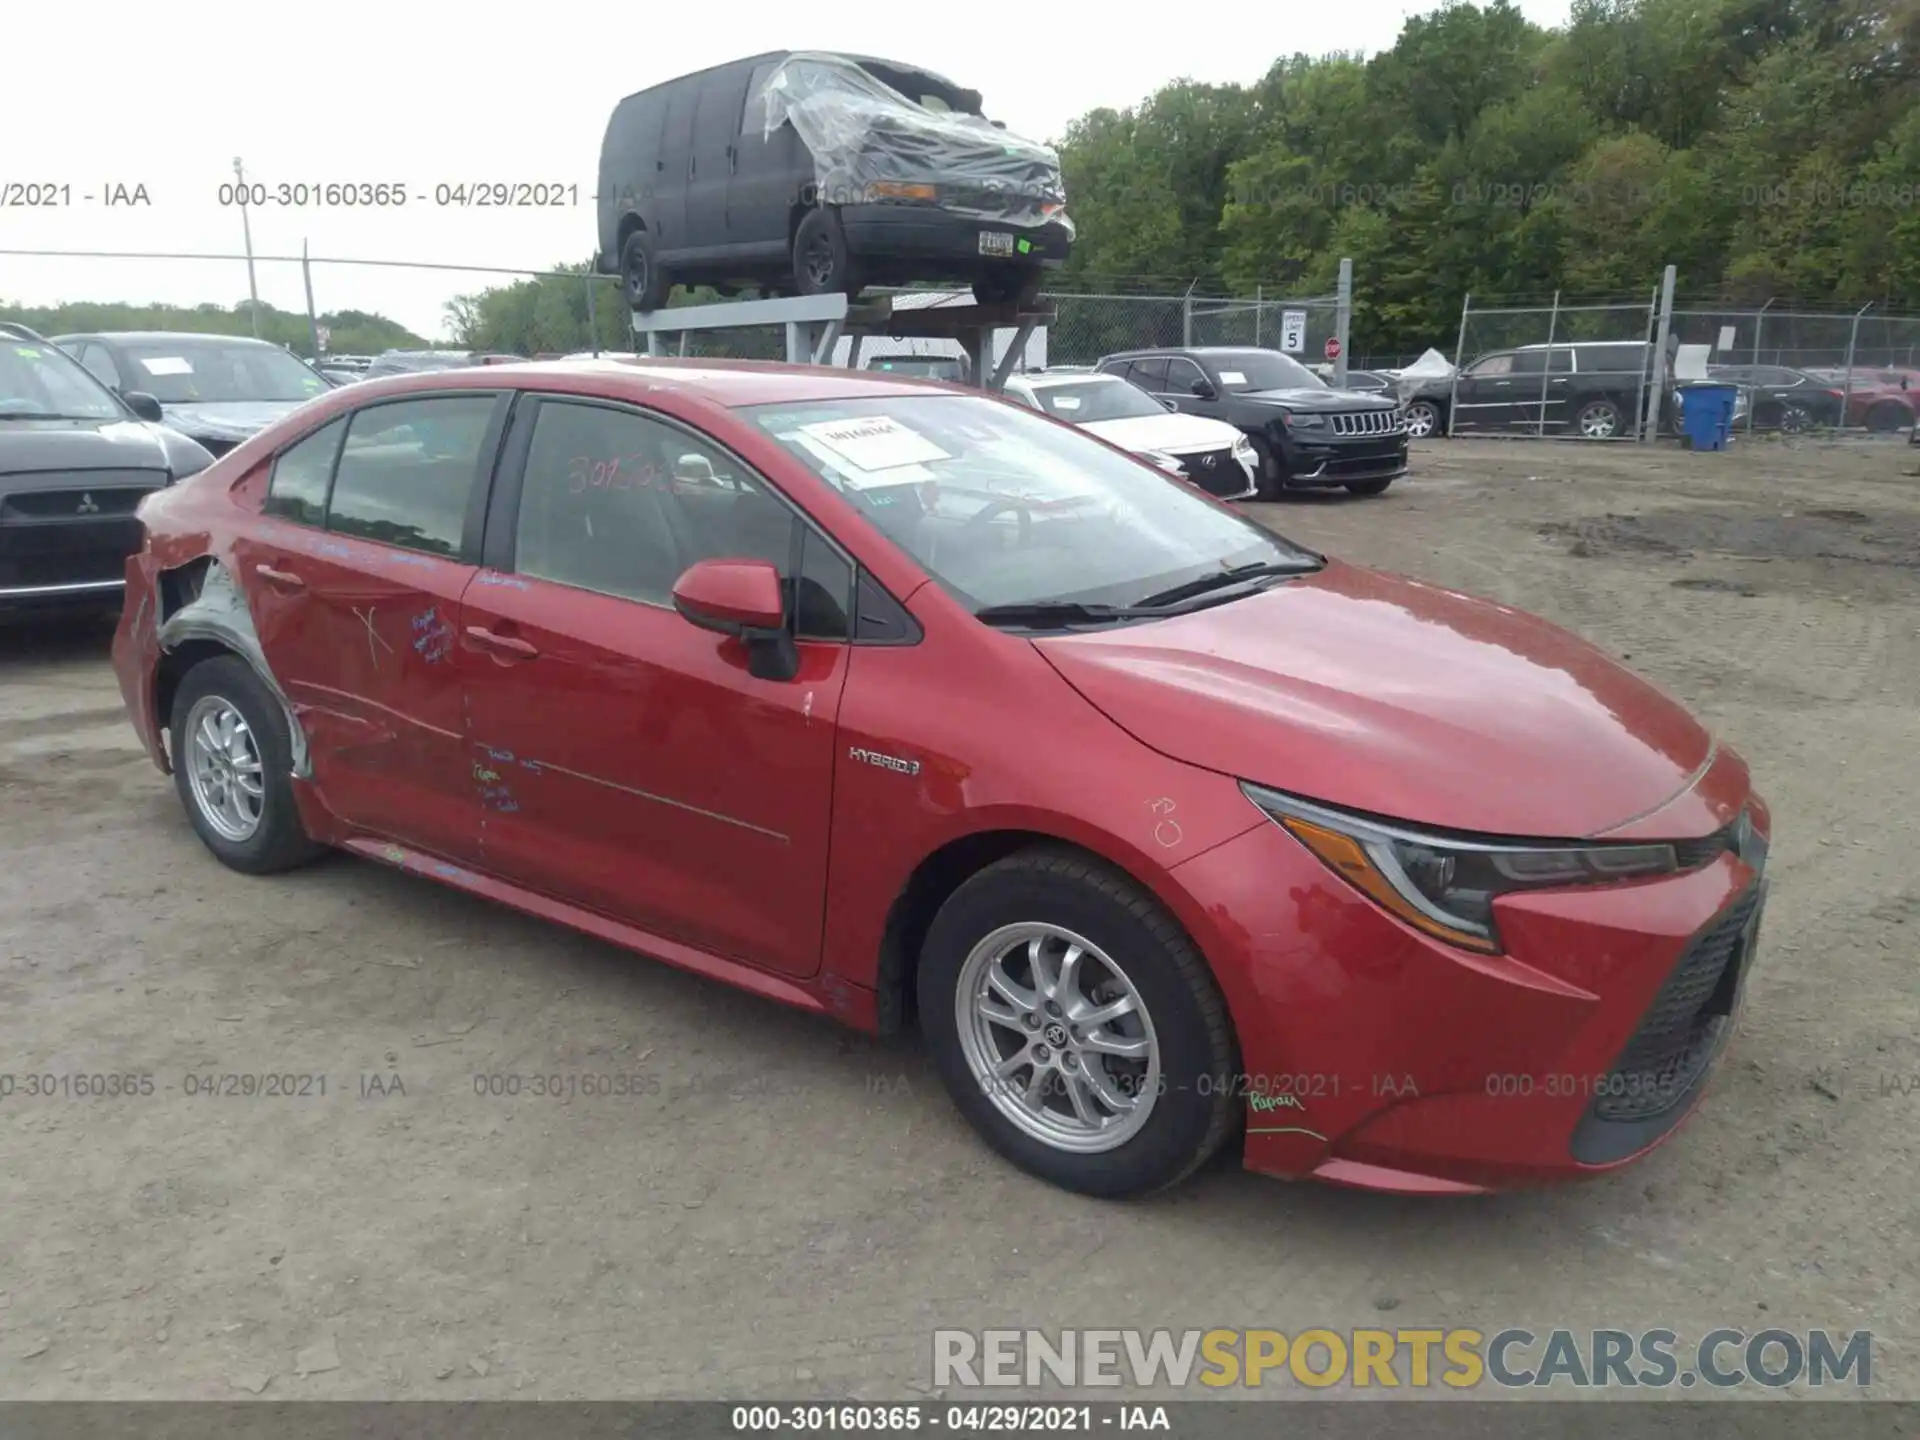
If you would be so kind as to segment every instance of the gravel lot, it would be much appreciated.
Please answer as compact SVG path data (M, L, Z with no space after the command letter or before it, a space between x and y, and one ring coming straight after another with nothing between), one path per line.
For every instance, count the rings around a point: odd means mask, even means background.
M1438 442L1417 450L1414 477L1376 501L1332 499L1258 508L1275 527L1325 550L1539 611L1602 644L1692 705L1751 762L1776 816L1773 900L1744 1028L1690 1129L1639 1167L1587 1186L1480 1201L1421 1202L1274 1183L1221 1164L1172 1197L1121 1208L1058 1193L997 1161L964 1129L911 1040L880 1044L390 870L341 857L278 880L244 879L207 855L124 721L100 625L0 632L0 1074L151 1074L153 1094L0 1100L0 1398L910 1397L928 1392L935 1326L1399 1326L1669 1327L1694 1340L1714 1327L1873 1329L1876 1395L1918 1399L1920 959L1920 451L1899 444L1744 444L1722 455L1546 443ZM482 1097L473 1077L504 1072L643 1076L622 1098ZM326 1090L283 1098L188 1094L188 1075L324 1075Z

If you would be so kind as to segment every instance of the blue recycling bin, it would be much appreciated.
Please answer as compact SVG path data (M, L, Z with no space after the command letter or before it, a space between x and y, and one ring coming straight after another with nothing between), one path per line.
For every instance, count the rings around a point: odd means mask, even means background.
M1695 383L1680 387L1682 433L1693 450L1723 451L1728 443L1738 398L1738 388L1732 385L1712 383Z

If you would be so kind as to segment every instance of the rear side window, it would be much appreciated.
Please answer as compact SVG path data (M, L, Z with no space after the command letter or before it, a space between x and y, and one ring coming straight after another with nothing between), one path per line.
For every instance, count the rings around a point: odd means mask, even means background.
M468 510L482 471L482 456L497 398L492 393L428 398L370 406L353 413L339 459L327 513L328 530L438 556L460 554Z
M263 513L306 525L321 526L324 521L328 491L340 443L348 425L344 417L331 422L282 452L274 462Z
M1634 377L1646 371L1648 357L1646 347L1638 345L1606 345L1592 347L1581 352L1579 359L1579 368L1582 372L1606 376Z
M1134 361L1129 377L1132 383L1154 393L1166 393L1168 389L1168 361L1164 358L1153 358Z

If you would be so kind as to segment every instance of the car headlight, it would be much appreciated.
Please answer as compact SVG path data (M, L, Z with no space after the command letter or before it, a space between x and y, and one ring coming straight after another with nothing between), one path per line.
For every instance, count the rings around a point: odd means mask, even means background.
M1175 476L1185 478L1186 472L1181 461L1172 455L1155 449L1138 452L1142 459Z
M1301 430L1318 430L1326 428L1328 424L1326 416L1312 413L1305 414L1290 412L1284 412L1284 420L1290 429Z
M1493 901L1501 894L1615 881L1671 873L1679 869L1676 848L1669 844L1524 845L1470 840L1362 818L1242 781L1242 790L1251 801L1343 879L1407 924L1464 949L1493 954L1503 949L1493 921Z
M1245 434L1241 434L1236 437L1231 448L1233 456L1238 460L1250 465L1257 463L1257 454L1249 438Z

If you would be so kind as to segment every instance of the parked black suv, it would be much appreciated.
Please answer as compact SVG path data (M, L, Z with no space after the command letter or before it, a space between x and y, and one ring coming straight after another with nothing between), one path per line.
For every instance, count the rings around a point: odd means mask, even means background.
M598 270L622 276L629 304L639 312L659 308L675 283L711 285L726 293L743 284L778 293L858 293L865 285L930 280L971 281L977 299L987 303L1032 298L1046 269L1066 260L1075 231L1066 214L1058 154L1048 146L1016 137L982 115L980 95L919 67L854 55L777 50L657 84L619 101L605 133L598 184Z
M1273 500L1284 490L1343 487L1355 495L1378 495L1407 470L1408 440L1403 414L1392 398L1331 389L1306 367L1281 352L1268 349L1211 347L1131 351L1103 357L1098 369L1125 378L1186 413L1228 421L1248 435L1259 458L1258 497Z
M160 423L160 402L144 391L117 395L51 342L24 326L0 321L0 611L116 602L124 586L125 559L141 546L141 528L134 512L145 495L205 468L213 457L192 439Z
M1652 398L1654 346L1644 341L1532 344L1480 355L1453 376L1425 380L1406 397L1410 426L1416 436L1442 435L1455 434L1575 435L1590 440L1631 439ZM1673 429L1679 408L1671 378L1671 358L1678 341L1670 341L1667 385L1656 412L1661 429Z

